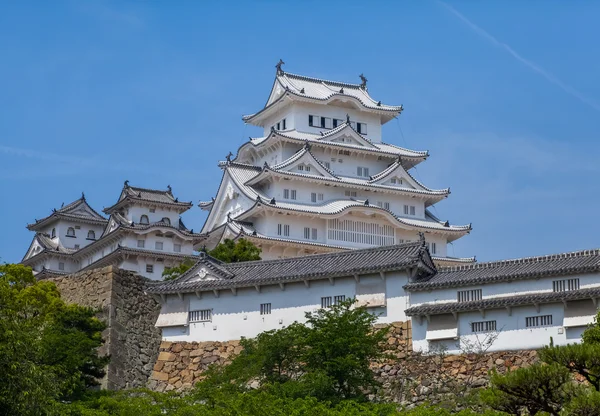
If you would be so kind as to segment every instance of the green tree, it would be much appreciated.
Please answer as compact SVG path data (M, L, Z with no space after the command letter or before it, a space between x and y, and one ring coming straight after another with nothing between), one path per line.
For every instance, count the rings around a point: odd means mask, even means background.
M183 261L180 265L171 267L165 267L165 268L162 274L163 280L167 281L176 279L188 270L195 264L193 260L189 258Z
M64 304L54 283L46 281L36 281L30 268L20 265L0 264L0 414L37 415L49 413L56 400L71 400L82 396L87 388L97 384L96 378L104 375L103 369L108 359L98 357L97 348L102 345L101 332L105 327L94 315L93 309Z
M522 415L525 409L530 415L535 415L539 412L544 412L554 415L558 415L565 404L576 394L569 371L565 368L557 364L547 365L537 364L530 367L511 371L504 375L500 375L494 371L491 375L490 381L491 387L480 394L483 402L494 409L515 415Z
M235 241L226 238L222 243L218 244L213 250L208 253L211 256L226 263L231 263L258 260L260 260L261 249L256 246L248 240L242 239Z
M264 390L278 396L299 398L309 396L335 403L345 399L366 401L367 395L374 392L379 386L370 367L370 362L384 357L381 346L388 328L372 329L377 317L369 313L365 307L355 307L354 300L349 300L328 308L306 314L307 323L294 323L283 329L265 332L253 339L242 339L243 350L228 367L213 368L205 381L199 384L197 389L198 399L214 403L224 389L239 392L247 390L248 384L257 383Z

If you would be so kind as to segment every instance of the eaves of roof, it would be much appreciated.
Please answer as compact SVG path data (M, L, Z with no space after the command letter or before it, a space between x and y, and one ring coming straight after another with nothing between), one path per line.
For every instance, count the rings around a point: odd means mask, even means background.
M314 101L326 104L336 99L341 98L354 101L366 110L382 114L387 114L392 118L403 111L403 106L389 107L380 107L366 103L357 97L339 92L330 94L329 96L324 98L309 96L305 94L297 93L287 88L286 92L270 104L259 111L253 114L243 116L242 120L248 124L260 116L274 108L284 101L287 98L292 99L298 99L301 101Z
M338 130L334 129L328 132L321 137L310 141L313 146L324 147L334 147L377 155L383 155L395 157L401 155L403 159L415 160L420 161L425 160L429 155L428 151L415 151L403 148L393 145L385 143L380 143L398 150L399 151L389 151L383 150L377 147L367 147L330 141L325 139L342 130L345 128L354 129L344 126ZM238 150L235 160L239 157L240 150L246 146L251 146L255 148L264 145L274 138L278 138L297 143L305 143L307 139L287 135L283 132L279 131L273 131L264 139L257 143L251 140L242 145Z
M534 305L588 299L596 299L600 297L600 287L561 292L549 292L510 296L485 299L479 301L461 302L438 303L424 304L409 308L404 312L409 316L418 316L435 315L451 313L468 312L484 310L497 309L527 305Z
M193 206L193 202L168 202L151 200L151 199L138 198L128 195L113 205L109 207L103 208L103 213L110 214L115 211L122 207L126 206L130 204L138 203L142 203L159 206L171 207L175 207L179 209L183 212Z
M105 225L108 220L104 219L95 218L87 216L72 214L64 213L57 211L50 215L40 220L37 220L36 223L26 225L28 229L32 231L36 231L58 220L62 219L88 224L101 225Z
M401 217L397 216L389 210L384 208L368 204L359 201L345 200L331 201L326 205L331 205L334 203L339 202L343 204L338 208L329 212L319 211L319 206L302 205L298 204L294 207L278 205L276 200L274 204L262 199L258 200L249 208L235 217L237 219L243 220L250 214L257 209L283 210L288 211L297 212L305 214L315 214L328 216L340 214L349 209L359 208L378 211L386 214L390 216L399 223L417 230L422 229L428 229L446 233L457 233L468 234L472 229L471 225L457 226L445 226L439 223L435 226L422 224L417 225Z

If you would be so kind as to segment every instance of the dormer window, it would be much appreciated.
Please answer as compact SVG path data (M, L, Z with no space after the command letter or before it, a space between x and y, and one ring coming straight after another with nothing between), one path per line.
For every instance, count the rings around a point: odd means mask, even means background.
M69 237L74 237L72 238L76 237L75 234L75 229L73 227L69 227L67 230L66 236Z
M149 224L149 219L147 215L142 215L140 218L140 224L147 224L145 225Z
M161 221L162 222L168 225L171 225L170 219L167 217L163 217Z
M56 236L56 230L54 227L51 232L51 238L55 238Z
M87 235L87 239L90 240L94 240L96 239L95 234L96 233L92 230L89 230Z

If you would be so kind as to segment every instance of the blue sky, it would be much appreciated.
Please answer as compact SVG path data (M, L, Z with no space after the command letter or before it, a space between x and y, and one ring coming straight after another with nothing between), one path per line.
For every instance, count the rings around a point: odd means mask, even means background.
M600 55L596 40L600 38L600 2L571 2L451 1L444 3L432 0L415 2L233 2L111 2L107 1L5 2L0 3L0 212L4 220L0 243L0 260L19 262L33 236L24 226L85 192L89 202L99 210L114 203L125 179L138 186L165 188L169 183L180 200L207 200L216 193L221 174L216 162L261 131L242 122L241 115L258 111L265 103L279 57L289 72L356 83L361 72L368 77L371 96L388 104L404 104L402 116L384 126L384 141L431 153L414 174L433 188L451 186L452 196L436 206L435 214L456 224L473 223L474 231L449 247L449 254L487 260L545 254L599 247L600 224L595 215L599 205ZM188 227L200 230L206 214L195 207L183 216Z

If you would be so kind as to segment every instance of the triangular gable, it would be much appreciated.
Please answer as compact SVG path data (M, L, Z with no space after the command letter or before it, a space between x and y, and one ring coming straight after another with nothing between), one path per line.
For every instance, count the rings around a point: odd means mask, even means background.
M103 237L113 232L119 228L121 224L120 223L120 222L115 219L113 215L112 214L103 232L102 237Z
M285 92L285 88L281 83L278 78L277 76L273 84L269 97L265 106L266 107L268 106L279 99Z
M36 234L33 239L30 245L30 246L22 260L23 261L24 261L42 252L46 247L43 246L40 241L37 234Z
M344 123L343 127L339 129L335 129L325 134L320 138L316 139L319 141L328 141L336 143L342 143L350 145L359 146L363 146L367 148L375 149L379 150L377 146L372 143L353 129L350 124Z
M98 219L105 220L105 218L99 214L87 203L85 199L81 198L76 204L72 204L72 206L68 206L63 208L58 211L61 213L70 214L89 217L94 219Z
M413 178L404 168L399 161L396 161L386 169L373 177L370 183L391 186L396 186L400 188L408 188L426 191L430 191L432 190L424 186Z
M260 173L257 171L251 172L253 175L236 175L235 169L242 169L233 165L228 167L224 170L222 179L213 205L202 229L201 233L207 233L223 223L225 219L223 217L225 213L224 209L230 201L238 199L241 201L255 201L259 194L258 192L250 187L245 185L245 182ZM250 205L250 202L240 202L240 205ZM248 178L242 177L237 176L248 176Z
M317 176L337 179L337 177L329 170L312 154L307 146L306 146L290 158L283 162L272 167L272 169L278 171L295 173L299 174Z

